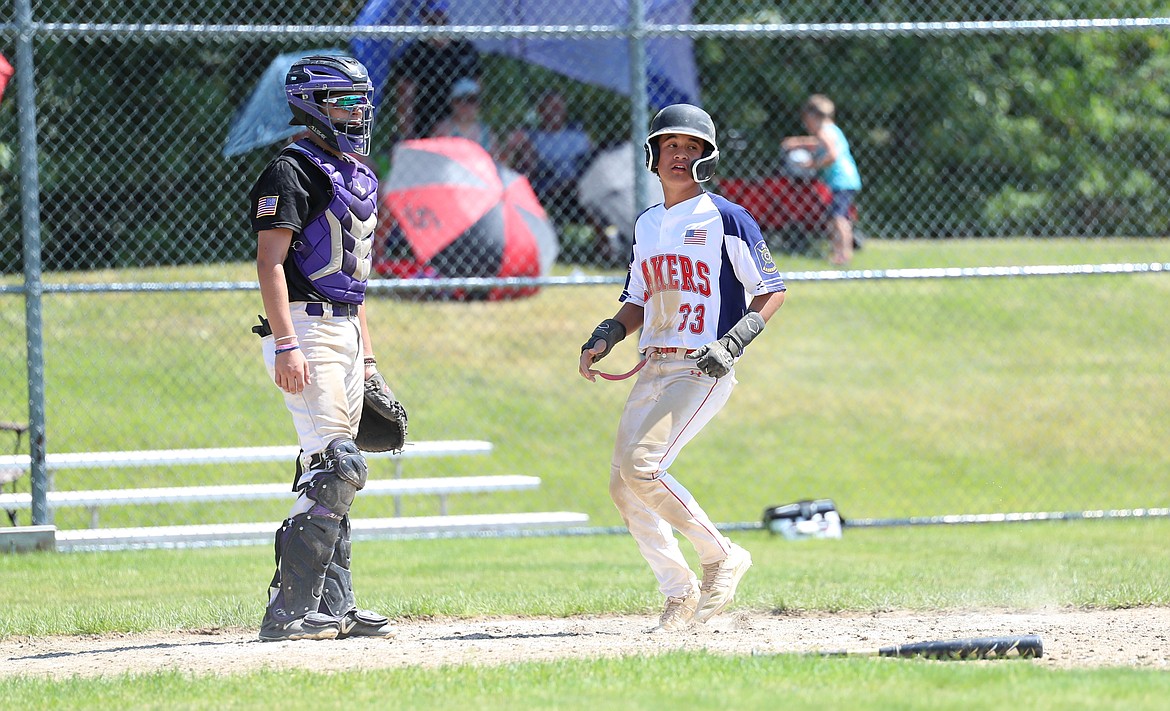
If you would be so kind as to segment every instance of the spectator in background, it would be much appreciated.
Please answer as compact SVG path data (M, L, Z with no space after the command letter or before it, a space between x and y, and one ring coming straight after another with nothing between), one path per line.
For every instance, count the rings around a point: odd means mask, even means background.
M534 127L515 131L509 137L501 153L501 161L528 177L540 201L558 229L571 222L587 223L588 219L578 201L576 189L578 179L593 157L594 147L590 138L578 125L569 123L565 97L555 89L541 93L536 104L537 121Z
M390 76L395 85L397 138L401 140L432 136L434 125L449 115L451 90L456 81L462 78L478 79L480 75L480 55L470 40L445 37L428 37L413 41L391 68ZM448 0L421 0L420 21L427 26L440 27L448 24Z
M450 98L450 115L437 123L432 134L437 137L445 136L462 137L474 141L483 147L494 159L497 155L497 148L494 136L490 128L479 119L480 94L480 85L475 79L465 78L457 80L452 88Z
M861 187L861 179L847 139L835 122L835 105L827 96L817 94L809 97L802 110L802 122L810 135L786 137L781 144L782 150L789 151L802 148L811 152L812 158L805 166L814 169L831 190L830 223L832 253L829 261L835 265L843 266L851 262L854 245L852 209L856 193Z

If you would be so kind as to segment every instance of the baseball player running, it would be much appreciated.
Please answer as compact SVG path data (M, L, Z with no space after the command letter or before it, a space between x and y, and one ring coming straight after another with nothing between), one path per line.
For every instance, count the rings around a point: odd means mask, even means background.
M267 367L292 416L302 450L293 484L298 497L275 539L277 565L259 635L262 641L391 635L388 618L356 607L351 578L349 508L367 478L367 464L356 443L367 389L392 395L376 368L363 302L371 263L370 256L378 195L377 180L372 171L352 156L368 155L372 116L371 89L366 69L355 59L339 56L312 56L293 63L284 82L294 124L305 125L309 135L289 145L265 169L250 192L252 225L258 236L257 269L266 318L253 330L260 335Z
M666 601L656 630L676 631L718 615L732 600L741 579L751 565L751 554L722 535L686 488L668 472L679 453L725 405L736 382L734 364L784 301L785 287L754 218L744 208L705 191L702 184L711 178L719 159L715 127L709 115L698 107L682 104L666 107L653 118L645 145L646 168L660 177L665 201L644 211L636 220L630 269L615 317L602 321L582 347L578 372L592 382L600 372L591 368L628 334L641 327L639 349L645 357L620 419L611 466L610 494L622 518L654 574ZM695 547L703 571L699 581L679 550L672 526Z

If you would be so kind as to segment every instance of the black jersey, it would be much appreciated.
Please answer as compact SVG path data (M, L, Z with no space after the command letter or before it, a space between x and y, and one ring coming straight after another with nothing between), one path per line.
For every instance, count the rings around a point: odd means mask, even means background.
M291 229L294 243L305 226L328 205L333 189L330 180L304 156L295 151L282 151L264 170L250 191L250 218L253 231L281 228ZM315 289L310 281L295 264L291 249L283 265L290 301L330 301Z

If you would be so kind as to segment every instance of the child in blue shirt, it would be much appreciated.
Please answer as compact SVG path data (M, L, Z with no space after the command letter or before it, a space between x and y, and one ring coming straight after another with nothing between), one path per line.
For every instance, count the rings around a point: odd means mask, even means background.
M851 261L854 244L851 210L857 193L862 184L847 138L834 121L835 105L827 96L818 94L810 96L802 109L802 121L809 135L786 137L780 145L786 151L802 148L811 152L813 158L805 166L814 169L831 190L830 221L832 253L829 262L842 267Z

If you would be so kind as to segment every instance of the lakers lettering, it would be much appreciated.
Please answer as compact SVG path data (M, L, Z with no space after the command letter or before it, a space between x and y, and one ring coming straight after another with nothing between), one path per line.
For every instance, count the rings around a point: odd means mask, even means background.
M693 260L685 255L671 254L653 256L641 262L641 268L644 282L647 288L647 296L664 291L678 291L696 293L706 297L712 295L710 273L710 267L703 260Z

